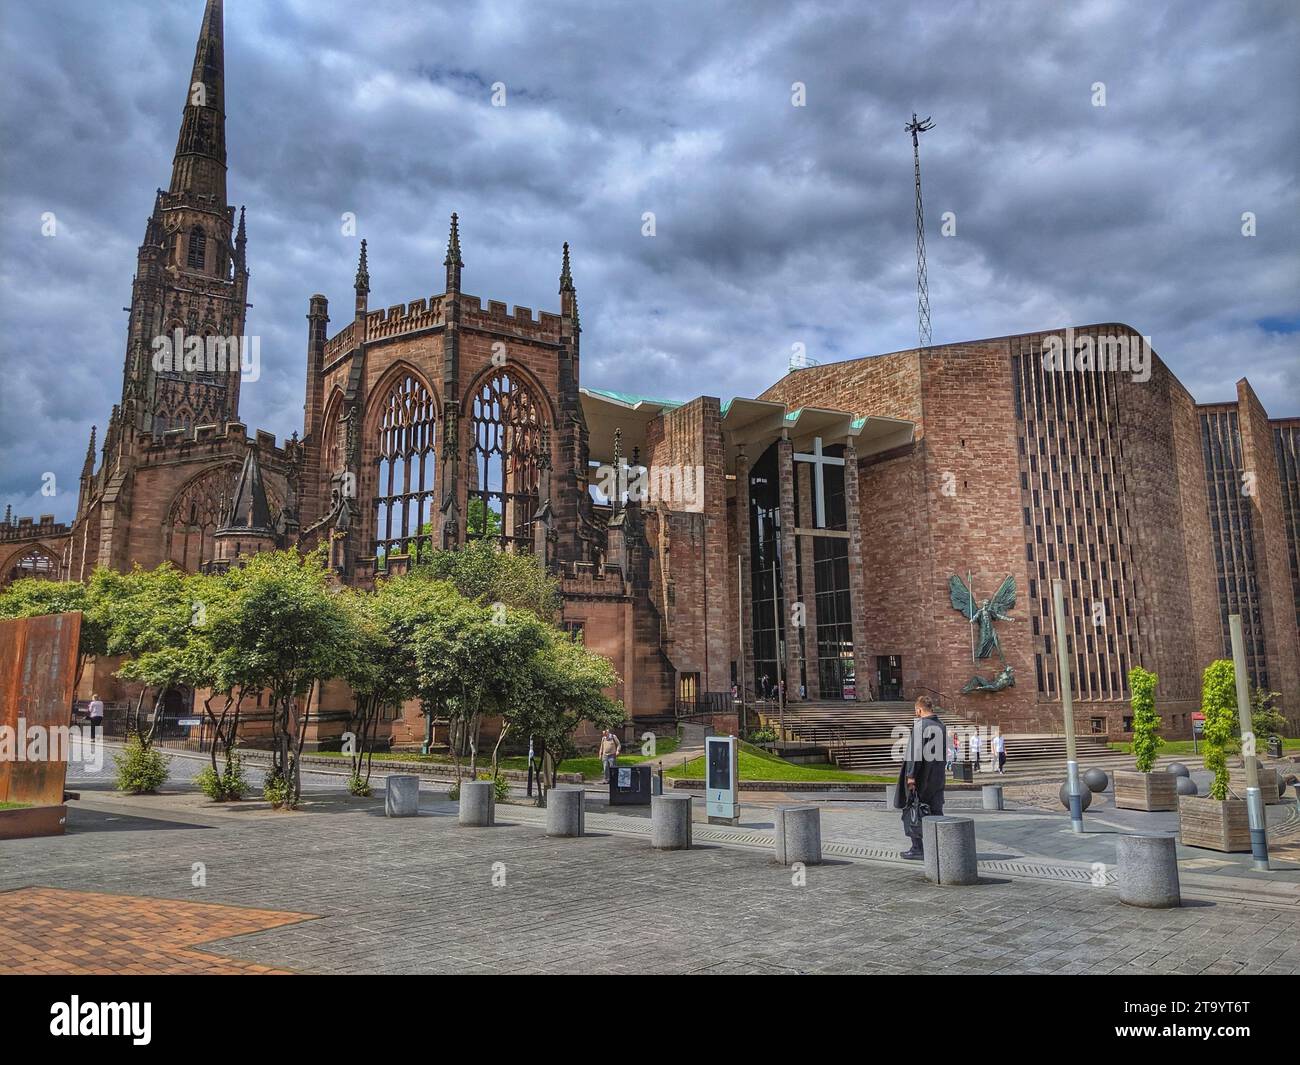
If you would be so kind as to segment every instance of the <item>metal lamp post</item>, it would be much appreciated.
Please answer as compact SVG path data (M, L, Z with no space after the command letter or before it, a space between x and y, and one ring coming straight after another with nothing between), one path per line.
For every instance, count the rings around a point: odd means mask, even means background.
M1061 695L1066 737L1068 789L1072 830L1077 833L1083 833L1082 806L1075 737L1070 666L1064 610L1063 581L1055 578L1052 583L1053 587L1053 610L1057 649L1058 679Z
M1240 614L1229 615L1230 636L1233 655L1237 702L1246 778L1246 797L1253 862L1255 870L1267 871L1269 867L1264 804L1259 785L1258 767L1253 742L1247 741L1248 736L1254 740L1242 622Z

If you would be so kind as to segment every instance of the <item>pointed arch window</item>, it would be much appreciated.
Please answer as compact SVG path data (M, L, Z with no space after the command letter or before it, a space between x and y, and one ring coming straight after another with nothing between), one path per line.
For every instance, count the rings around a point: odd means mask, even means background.
M531 388L502 368L482 383L473 398L472 415L473 438L470 453L466 531L469 537L492 537L523 551L532 550L532 522L540 504L539 491L544 423L542 408Z
M21 556L12 564L7 574L0 574L3 579L2 583L28 578L55 580L61 579L62 567L60 560L55 554L41 545L36 545Z
M213 533L226 523L241 467L237 462L209 469L193 479L180 490L170 505L164 525L166 555L177 567L188 572L197 572L202 564L213 558ZM284 497L277 479L269 478L264 482L273 526L284 508Z
M375 554L381 568L389 554L417 554L433 545L435 494L435 445L436 411L432 394L422 382L409 373L396 381L381 404L377 433L376 526Z
M206 235L200 227L196 226L191 229L188 243L187 264L189 268L203 270L206 265Z

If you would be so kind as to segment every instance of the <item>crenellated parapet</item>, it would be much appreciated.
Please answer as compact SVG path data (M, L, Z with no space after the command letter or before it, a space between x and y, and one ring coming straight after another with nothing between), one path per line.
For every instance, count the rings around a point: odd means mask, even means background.
M489 299L485 305L479 296L459 295L463 326L506 335L513 335L543 343L560 344L563 317L550 312L534 312L531 308L517 305L512 309L504 302ZM365 342L372 343L443 328L446 324L446 293L366 312L365 318ZM350 322L324 344L324 366L328 367L338 359L353 350L358 340L356 322Z
M56 521L53 514L42 514L37 518L27 517L13 517L7 510L4 521L0 523L0 543L20 542L67 535L71 530L71 525Z

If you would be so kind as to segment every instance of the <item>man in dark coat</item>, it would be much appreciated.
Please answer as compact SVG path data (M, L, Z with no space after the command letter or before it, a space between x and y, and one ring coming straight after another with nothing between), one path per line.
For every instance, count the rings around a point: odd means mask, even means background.
M932 700L924 695L916 700L914 709L915 721L905 752L896 788L896 805L901 809L905 832L911 841L911 848L900 856L917 861L923 858L921 830L918 822L913 828L908 823L908 805L913 791L929 809L929 814L936 816L943 814L947 741L946 727L934 712Z

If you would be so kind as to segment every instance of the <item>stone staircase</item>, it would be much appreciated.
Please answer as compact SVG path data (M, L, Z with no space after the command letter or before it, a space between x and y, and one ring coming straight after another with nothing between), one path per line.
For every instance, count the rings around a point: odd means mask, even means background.
M831 761L844 769L893 774L899 765L893 756L896 727L910 728L913 718L912 704L904 701L877 701L864 703L840 702L807 702L788 705L783 716L787 735L796 742L825 748ZM1064 765L1066 754L1066 737L1062 734L1008 734L1006 738L1008 770L1044 765ZM1075 737L1079 761L1114 755L1107 746L1107 736L1083 735ZM941 708L940 715L949 728L973 729L975 724ZM779 716L777 708L759 708L765 722L775 727ZM984 764L988 764L988 740L985 734Z

